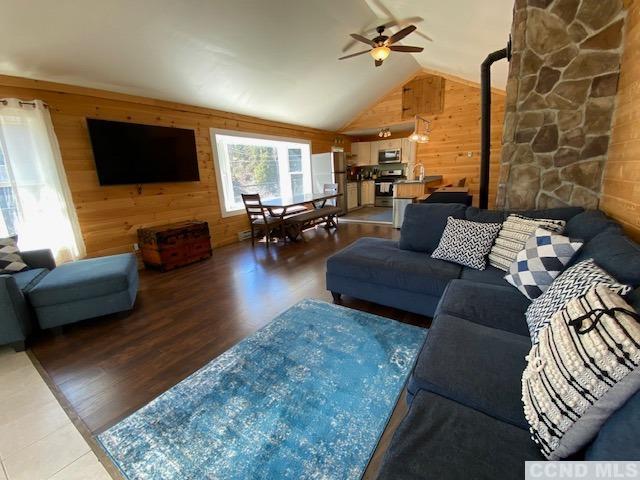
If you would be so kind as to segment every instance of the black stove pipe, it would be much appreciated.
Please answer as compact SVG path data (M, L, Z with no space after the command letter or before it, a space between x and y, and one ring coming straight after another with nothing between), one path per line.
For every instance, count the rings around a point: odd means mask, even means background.
M491 67L493 63L506 58L509 62L511 54L510 40L506 48L490 53L481 65L481 163L480 174L479 207L482 209L488 209L489 185L490 155L490 137L491 115Z

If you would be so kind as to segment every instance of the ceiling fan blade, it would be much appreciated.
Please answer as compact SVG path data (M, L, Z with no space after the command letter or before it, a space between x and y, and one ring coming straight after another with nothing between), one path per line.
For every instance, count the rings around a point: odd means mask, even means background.
M382 65L383 63L383 61L381 60L375 60L375 66L378 67Z
M338 60L341 60L346 59L364 54L368 53L371 51L369 50L365 50L367 51L363 51L356 53L348 55L338 58Z
M409 46L397 45L392 45L389 47L392 51L407 52L414 52L416 53L421 52L425 49L422 47Z
M371 40L359 34L358 34L353 33L349 35L356 40L374 47L376 46L374 42Z
M397 32L388 39L387 44L388 45L390 45L402 39L417 29L415 25L411 25L404 28Z
M403 19L397 19L393 18L389 21L383 24L382 24L386 29L394 27L402 28L409 25L419 23L424 21L424 18L417 16L415 17L411 17Z
M429 36L419 31L414 32L419 36L428 41L433 42L433 39Z

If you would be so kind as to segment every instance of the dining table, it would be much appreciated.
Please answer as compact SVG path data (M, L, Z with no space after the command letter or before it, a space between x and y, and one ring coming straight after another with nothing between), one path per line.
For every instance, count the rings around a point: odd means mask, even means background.
M270 216L280 218L283 222L287 223L286 236L292 241L297 240L302 234L302 229L314 224L325 223L325 228L333 227L337 228L334 218L337 212L337 208L328 206L326 202L339 197L343 194L332 190L332 192L297 194L288 195L262 200L262 206L268 210ZM306 206L312 204L312 209L297 209L296 207ZM291 222L292 219L300 219L303 221L297 222Z
M320 193L292 194L268 199L262 201L262 206L268 210L271 216L284 218L287 215L293 213L292 208L311 204L316 209L323 208L326 204L328 200L342 196L342 193L334 192L322 192Z

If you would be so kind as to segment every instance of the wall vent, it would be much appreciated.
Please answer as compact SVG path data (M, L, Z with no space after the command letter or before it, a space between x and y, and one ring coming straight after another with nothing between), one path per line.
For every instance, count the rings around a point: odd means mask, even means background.
M247 240L251 238L251 230L244 230L246 231L242 231L238 232L237 237L238 235L238 240L241 241Z

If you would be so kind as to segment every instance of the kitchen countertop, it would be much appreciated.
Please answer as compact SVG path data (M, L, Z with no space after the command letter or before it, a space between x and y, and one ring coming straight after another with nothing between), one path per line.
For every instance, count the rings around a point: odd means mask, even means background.
M438 181L442 181L443 177L440 175L433 175L429 176L425 176L423 180L422 181L415 179L417 180L400 180L394 183L403 184L417 184L421 183L424 184L433 182Z

